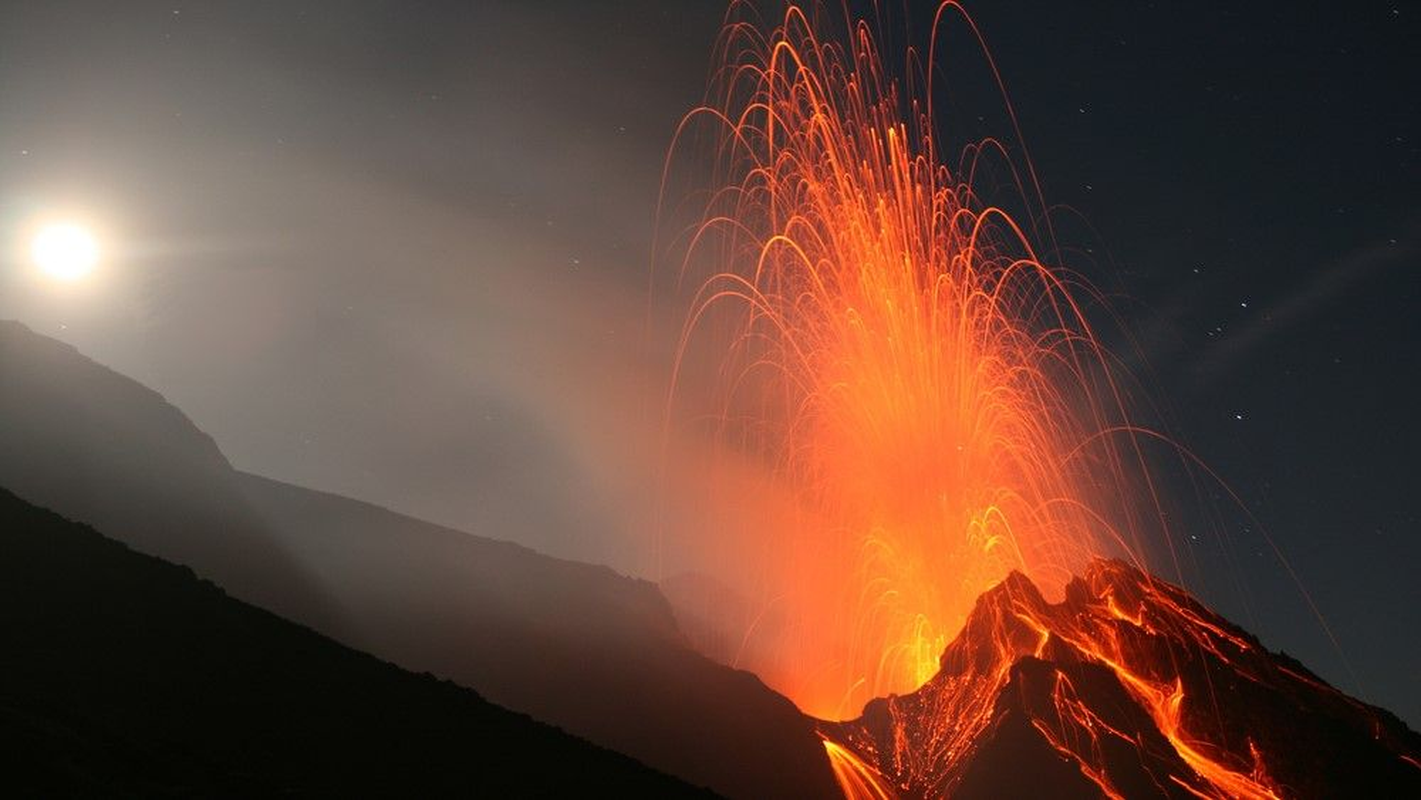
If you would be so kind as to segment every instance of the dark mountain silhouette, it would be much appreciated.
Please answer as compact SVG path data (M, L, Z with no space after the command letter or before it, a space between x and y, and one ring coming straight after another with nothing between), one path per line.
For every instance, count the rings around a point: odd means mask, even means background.
M323 591L337 609L336 638L416 670L429 671L473 687L495 702L526 712L695 783L737 797L828 797L836 794L820 740L799 709L752 674L722 666L689 649L656 585L620 576L608 568L551 558L514 544L478 538L345 498L244 474L241 485L250 504L300 563L314 565Z
M547 557L525 548L425 523L370 505L233 471L211 440L156 393L17 323L0 323L0 483L31 502L93 526L137 549L186 565L232 594L402 667L450 678L500 704L530 714L698 785L735 797L810 797L836 794L822 744L809 719L751 674L726 668L689 648L657 587L599 567Z
M964 629L943 654L939 674L915 693L872 701L858 720L821 726L824 733L860 758L837 765L899 797L1017 798L1362 797L1421 797L1421 738L1391 713L1345 696L1287 656L1270 652L1254 637L1204 607L1182 589L1118 561L1097 561L1067 586L1064 602L1049 605L1029 580L1016 573L980 598Z
M658 581L658 587L670 606L679 628L693 647L699 652L720 663L733 664L740 658L745 632L757 624L762 627L775 624L756 611L750 602L723 582L701 572L683 572Z
M240 598L287 616L300 610L306 623L324 621L320 600L309 588L303 572L249 514L234 484L232 469L213 441L157 393L80 355L73 347L35 333L15 321L0 321L0 484L29 501L91 525L144 552L196 568Z
M6 639L0 654L0 740L8 765L0 781L10 796L529 796L710 796L639 763L487 702L469 689L397 668L235 599L191 571L143 554L0 490L0 627Z

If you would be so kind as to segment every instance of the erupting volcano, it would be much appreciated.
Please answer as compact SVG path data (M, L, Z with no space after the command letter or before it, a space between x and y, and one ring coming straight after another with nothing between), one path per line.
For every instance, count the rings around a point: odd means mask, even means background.
M845 716L871 697L914 689L934 675L939 654L962 625L978 595L1016 569L1054 593L1094 555L1140 553L1137 531L1152 492L1119 384L1078 299L1091 293L1079 277L1044 263L1025 226L974 190L977 172L1006 151L993 139L970 146L955 171L940 162L932 107L887 78L867 23L851 24L847 43L821 39L809 13L793 6L769 38L748 23L728 23L721 48L727 60L709 104L689 115L682 130L707 120L723 134L720 151L729 182L714 192L690 238L678 285L694 287L679 352L682 362L706 346L718 350L720 383L709 406L693 411L713 419L721 448L758 465L790 507L770 530L755 531L737 553L766 565L772 634L755 669L807 709L823 716ZM673 411L692 406L678 385L671 394Z
M667 424L709 432L717 461L760 475L779 505L758 524L705 546L741 568L755 595L726 655L826 721L819 730L845 794L862 797L1019 794L1011 759L1036 754L1061 770L1056 791L1091 796L1271 797L1319 794L1315 766L1298 754L1322 750L1317 729L1281 727L1305 713L1338 729L1359 776L1416 783L1416 737L1389 715L1351 700L1199 605L1188 594L1133 567L1174 551L1141 440L1160 438L1131 420L1135 384L1105 348L1089 320L1105 306L1083 278L1051 260L1057 248L1031 167L1015 168L1006 143L988 137L965 147L955 167L945 163L937 136L950 121L934 114L933 69L939 26L957 19L982 43L965 11L951 1L940 6L925 50L907 50L905 80L886 67L873 23L791 6L772 32L733 10L716 54L722 61L707 102L684 120L677 142L708 129L717 145L719 177L684 237L674 286L687 301ZM979 187L983 174L1007 175L1027 218L998 205ZM713 389L697 394L684 376L700 365L713 364Z

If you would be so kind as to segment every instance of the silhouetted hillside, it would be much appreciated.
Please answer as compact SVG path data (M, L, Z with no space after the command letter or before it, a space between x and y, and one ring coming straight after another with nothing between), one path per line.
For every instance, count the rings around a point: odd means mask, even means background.
M143 552L195 568L236 596L287 616L300 610L303 623L322 622L320 599L310 591L304 574L250 516L233 484L234 472L211 438L156 392L89 359L70 346L35 333L17 322L0 321L0 484L26 500L92 526Z
M810 722L789 702L751 675L716 664L689 649L657 587L599 567L547 557L522 547L428 524L360 502L245 475L232 470L210 439L158 394L17 323L0 323L0 480L24 499L95 527L135 548L184 564L239 597L405 668L451 678L502 705L534 716L691 782L730 796L758 798L836 795L823 747Z
M759 613L748 600L719 580L700 572L684 572L658 581L658 587L670 606L679 628L694 649L719 663L728 664L737 663L746 637L744 632L754 627L761 632L771 628L779 621L769 614Z
M700 785L737 797L828 797L837 795L819 737L798 709L751 674L716 664L688 648L664 599L653 584L620 576L608 568L551 558L511 543L483 539L400 515L372 505L244 474L240 483L250 505L293 556L319 576L320 588L337 612L336 638L414 669L432 672L475 688L495 702L524 711Z
M14 795L252 796L341 794L403 796L563 796L574 795L695 796L702 793L629 759L487 702L468 689L394 667L232 598L180 567L146 556L0 490L0 627L6 638L0 653L0 742L9 764L0 780Z

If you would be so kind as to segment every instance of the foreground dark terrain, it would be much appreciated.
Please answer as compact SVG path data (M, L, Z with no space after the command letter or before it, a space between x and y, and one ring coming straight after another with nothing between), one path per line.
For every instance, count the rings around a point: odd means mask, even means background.
M139 550L189 567L232 595L404 668L450 679L501 705L533 716L699 786L735 797L825 797L837 794L820 739L795 706L749 673L720 665L689 647L657 586L602 567L553 558L517 545L433 525L368 504L249 475L233 469L212 440L161 395L15 322L0 322L0 484L27 501L82 522Z
M231 598L187 569L145 555L0 490L0 618L6 641L0 656L0 735L9 765L2 780L10 796L429 796L557 796L584 794L690 797L708 795L636 762L484 701L476 693L430 676L409 673Z

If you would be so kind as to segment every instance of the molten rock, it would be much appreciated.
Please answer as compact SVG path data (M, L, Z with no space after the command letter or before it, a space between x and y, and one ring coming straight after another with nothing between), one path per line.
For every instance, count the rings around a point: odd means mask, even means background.
M1345 696L1287 656L1268 651L1255 638L1204 607L1183 590L1116 560L1098 560L1068 586L1063 603L1048 604L1030 581L1016 573L980 597L966 627L942 655L939 673L917 692L871 701L857 720L820 725L845 794L864 797L1253 797L1421 796L1421 738L1391 713Z

